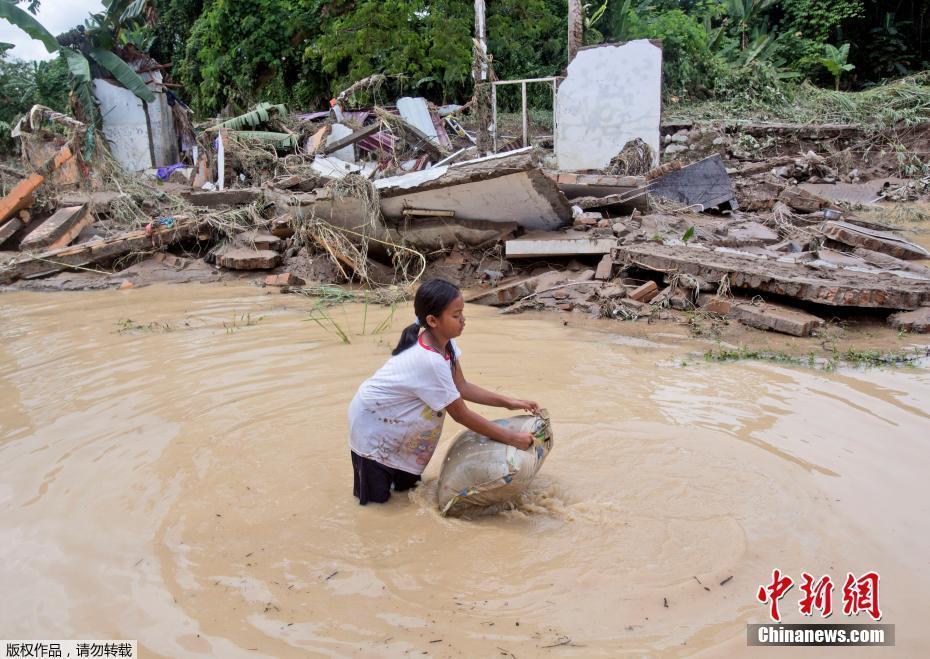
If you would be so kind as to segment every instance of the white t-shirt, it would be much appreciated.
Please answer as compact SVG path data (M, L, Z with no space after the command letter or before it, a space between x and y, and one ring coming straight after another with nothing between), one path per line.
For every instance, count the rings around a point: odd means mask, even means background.
M443 409L461 396L453 380L450 358L425 345L421 335L416 344L390 359L370 378L361 385L349 407L349 446L356 454L372 459L384 465L414 474L421 474L437 447L446 413ZM462 354L454 341L450 340L456 360Z

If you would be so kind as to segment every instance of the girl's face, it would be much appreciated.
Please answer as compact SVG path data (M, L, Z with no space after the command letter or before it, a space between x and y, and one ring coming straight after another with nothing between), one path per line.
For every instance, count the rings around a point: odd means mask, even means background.
M464 309L464 300L462 295L458 295L443 311L438 317L431 315L427 317L427 322L436 335L440 335L447 339L455 338L461 335L464 329L465 324Z

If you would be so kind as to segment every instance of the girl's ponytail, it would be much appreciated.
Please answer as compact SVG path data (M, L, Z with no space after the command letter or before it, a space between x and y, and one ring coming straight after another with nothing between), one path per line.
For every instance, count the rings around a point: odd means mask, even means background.
M431 315L438 318L454 299L461 294L459 289L451 283L442 279L434 278L423 283L417 290L414 300L414 310L417 320L403 330L399 341L391 355L397 355L414 345L417 341L421 327L426 328L427 317ZM450 353L454 351L448 346Z
M417 342L420 328L419 322L415 322L407 327L403 330L398 344L392 352L392 356L397 355L412 346Z

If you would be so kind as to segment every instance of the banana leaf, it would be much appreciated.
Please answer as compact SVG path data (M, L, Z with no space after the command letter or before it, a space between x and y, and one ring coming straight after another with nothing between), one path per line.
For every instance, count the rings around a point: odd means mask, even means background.
M89 63L82 53L70 47L60 49L67 62L71 79L71 86L84 115L83 119L89 126L95 122L96 112L96 107L92 91L92 81Z
M134 93L137 97L146 102L151 103L155 101L155 94L146 85L140 76L124 61L115 54L109 51L94 47L90 52L91 56L102 66L110 72L121 84Z
M135 19L139 18L146 6L148 0L135 0L129 4L119 17L119 22L124 25Z
M59 51L60 45L52 34L45 29L32 15L16 6L9 0L0 0L0 18L6 19L8 22L26 32L29 36L42 42L48 52L51 53Z
M277 148L285 150L292 149L297 146L298 139L297 135L279 132L259 131L231 131L230 136L248 140L252 140L271 143Z
M254 128L266 123L273 114L286 114L287 110L285 105L281 104L276 105L266 102L262 102L251 111L245 114L229 119L214 126L213 128L226 128L230 130L237 131L250 127Z

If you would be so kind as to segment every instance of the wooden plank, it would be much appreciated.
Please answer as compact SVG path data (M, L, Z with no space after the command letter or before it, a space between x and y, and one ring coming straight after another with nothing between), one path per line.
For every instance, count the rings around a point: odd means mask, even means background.
M332 154L342 148L352 145L368 136L372 135L380 130L380 122L376 122L358 130L343 138L325 146L323 150L324 155Z
M72 228L76 224L82 220L89 212L87 204L61 208L49 218L32 230L20 243L20 250L33 250L49 248Z
M403 216L424 217L454 217L456 211L446 210L438 210L418 209L408 208L403 211Z
M33 193L44 181L47 176L73 157L70 148L66 145L59 150L55 155L27 177L19 182L7 196L0 200L0 223L4 221L33 203Z
M6 284L20 278L54 273L72 266L79 266L106 261L133 252L146 252L188 238L196 236L208 225L201 220L194 220L184 216L176 216L174 226L161 226L153 229L149 236L145 230L127 232L108 239L45 251L34 255L25 255L12 261L0 269L0 284Z
M20 218L14 218L0 226L0 247L18 231L26 225Z
M45 177L37 173L32 173L24 179L17 183L7 196L0 200L0 222L5 221L20 211L28 207L34 198L33 194L36 190L44 181Z
M77 222L50 245L48 249L56 249L68 246L76 239L83 230L94 223L96 219L92 213L86 212Z

